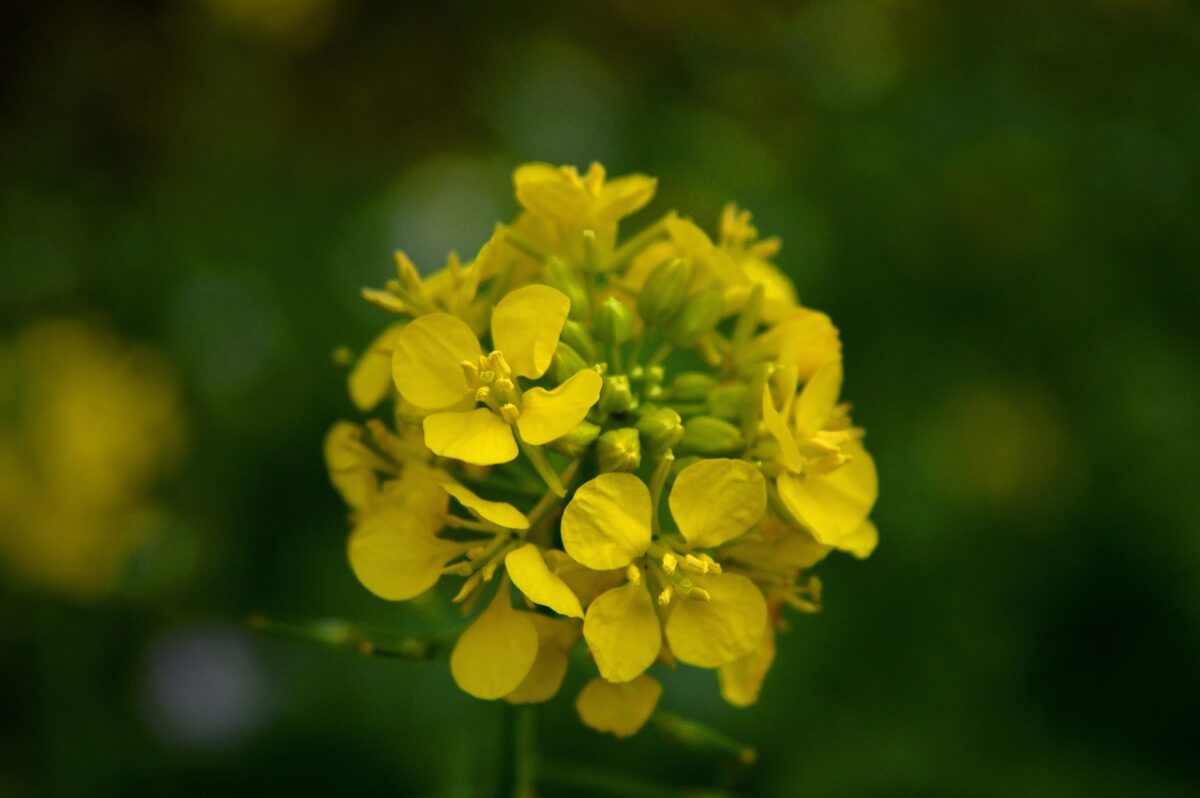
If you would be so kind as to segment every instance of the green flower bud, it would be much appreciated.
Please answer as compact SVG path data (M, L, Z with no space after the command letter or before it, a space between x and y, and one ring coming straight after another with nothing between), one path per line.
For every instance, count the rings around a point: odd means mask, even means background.
M596 344L586 327L577 321L570 319L564 325L560 338L560 344L565 342L581 356L588 363L596 363Z
M672 448L681 440L684 434L684 428L680 415L675 411L669 408L657 408L642 415L637 424L637 430L645 442L647 451L655 457Z
M684 425L685 433L678 446L682 452L710 456L720 456L736 454L744 448L745 442L741 430L729 422L715 417L702 415L687 420Z
M578 372L588 367L588 363L569 345L560 341L551 363L550 372L552 379L560 384Z
M750 389L745 383L729 383L716 386L708 395L707 402L709 413L716 417L727 420L740 420Z
M677 376L671 385L671 396L674 400L684 402L705 401L712 390L716 387L717 383L714 378L706 374L698 372L686 372Z
M688 295L694 275L694 268L690 262L680 257L662 263L651 272L644 285L638 299L638 309L647 323L661 326L671 319L679 310Z
M597 452L599 467L602 472L622 471L627 472L635 471L641 465L641 447L638 430L631 428L622 428L602 433L597 442Z
M581 457L599 437L601 428L597 425L585 420L579 424L564 436L548 444L551 449L572 458Z
M712 332L720 320L723 308L723 297L721 292L716 289L708 289L691 295L684 302L681 309L670 322L667 331L668 338L679 347L691 347L705 335Z
M549 257L546 261L542 276L546 283L552 287L558 289L570 299L570 317L581 320L587 317L588 299L585 286L581 279L568 264L558 257Z
M604 378L598 405L601 410L606 413L625 413L636 407L637 401L633 394L628 375L612 375Z
M594 320L597 338L604 343L611 346L618 346L629 340L633 334L634 320L632 311L627 305L614 297L608 297L596 310Z

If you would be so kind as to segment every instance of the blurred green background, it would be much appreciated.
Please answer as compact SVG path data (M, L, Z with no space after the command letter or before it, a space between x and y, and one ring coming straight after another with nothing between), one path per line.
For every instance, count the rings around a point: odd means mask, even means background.
M387 605L358 586L344 560L345 514L324 473L319 442L329 423L352 412L334 347L361 348L385 320L357 292L387 279L396 246L430 269L452 248L468 257L514 208L509 172L525 159L644 172L661 178L655 212L677 207L711 229L726 199L750 208L762 233L783 237L781 260L805 303L830 313L843 332L849 395L880 467L879 548L865 564L838 556L820 566L828 600L822 615L796 618L757 707L739 712L722 704L710 672L671 674L663 707L716 726L760 749L760 763L733 781L742 794L839 796L1198 795L1200 784L1194 734L1200 695L1200 11L1183 1L970 2L835 0L780 6L748 2L512 4L217 0L175 3L13 2L0 7L0 329L6 342L43 318L78 318L160 350L184 389L187 453L158 490L149 543L118 590L96 600L44 589L9 573L0 586L0 796L283 794L488 795L497 778L501 708L458 693L444 663L401 664L249 635L241 619L257 609L286 618L346 617L415 632L437 607ZM715 783L725 766L647 730L624 744L585 730L572 713L577 675L539 715L541 751L677 786Z

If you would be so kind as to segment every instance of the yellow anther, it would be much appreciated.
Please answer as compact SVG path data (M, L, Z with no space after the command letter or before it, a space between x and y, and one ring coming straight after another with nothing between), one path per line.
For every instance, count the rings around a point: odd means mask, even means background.
M515 386L511 379L505 377L501 377L496 379L493 385L494 390L501 394L509 394L514 390Z
M481 571L482 575L482 579L486 582L491 580L499 566L505 561L502 557L495 557L486 564Z
M667 586L658 594L657 601L660 606L668 606L673 598L674 592L673 588L671 586Z
M467 558L472 561L477 560L483 556L487 551L487 547L483 545L470 548L466 552Z
M707 602L711 600L711 595L704 589L696 587L692 587L686 594L688 599Z
M494 351L489 354L488 359L490 368L496 372L501 376L506 377L511 374L511 369L503 353L499 351Z
M505 422L509 424L515 424L520 416L520 411L513 403L506 403L501 406L500 411Z
M685 558L681 565L684 570L694 573L703 574L707 574L709 571L708 565L705 561L690 553L685 556Z
M641 570L634 564L630 564L626 570L626 577L628 581L636 585L641 583L642 577Z
M678 564L678 561L674 554L670 552L665 552L662 557L662 567L665 573L669 575L674 573Z
M475 385L479 380L479 369L477 365L467 360L463 360L460 364L467 381L470 385Z
M475 395L475 402L486 403L491 396L491 389L486 386L482 386L477 389Z
M831 454L815 460L810 460L806 465L806 469L809 473L818 474L827 474L832 472L849 462L850 456L840 454Z

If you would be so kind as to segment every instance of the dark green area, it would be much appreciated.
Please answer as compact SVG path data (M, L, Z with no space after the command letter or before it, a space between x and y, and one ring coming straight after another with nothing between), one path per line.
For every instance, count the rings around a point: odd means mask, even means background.
M807 304L830 313L843 332L849 396L880 468L879 551L865 564L838 556L823 564L826 611L794 620L758 707L741 712L722 705L710 672L668 674L663 707L755 745L760 762L736 782L746 794L835 796L1196 795L1200 764L1189 736L1200 713L1200 44L1200 15L1185 2L817 2L794 9L742 2L539 4L277 2L318 9L295 25L246 23L235 0L177 3L17 2L0 7L0 334L47 315L84 314L165 349L185 379L193 415L192 458L167 492L175 517L162 558L180 571L94 607L6 587L0 603L0 795L486 795L501 774L503 709L459 694L443 662L407 663L242 634L240 620L254 610L292 619L340 616L411 634L455 624L442 599L389 606L358 587L344 560L345 514L324 475L319 443L328 424L352 411L332 349L363 346L384 320L356 292L391 275L390 249L403 246L423 268L437 267L451 247L468 256L514 207L508 173L525 159L657 174L662 186L652 212L677 208L712 227L727 198L753 210L761 232L783 237L781 260ZM703 786L726 778L721 759L674 744L655 727L622 744L581 728L570 708L581 674L537 718L545 755L663 784ZM202 733L176 728L150 684L166 661L200 710L234 704L248 714Z

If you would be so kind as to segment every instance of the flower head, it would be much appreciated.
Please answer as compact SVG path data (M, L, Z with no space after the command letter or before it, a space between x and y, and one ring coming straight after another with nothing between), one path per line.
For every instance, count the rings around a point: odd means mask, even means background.
M657 183L641 174L610 180L598 164L585 171L529 163L513 175L521 216L498 231L469 265L452 257L444 270L426 278L401 254L398 278L366 298L395 315L361 356L350 375L351 398L366 412L393 398L387 417L334 425L325 444L331 479L351 510L350 562L361 583L383 599L409 600L449 581L453 600L471 617L453 649L449 668L460 688L477 697L523 703L549 700L560 688L574 647L587 645L595 675L575 700L584 723L622 737L635 733L653 712L664 686L649 670L679 664L714 670L722 696L738 707L756 702L772 663L786 608L809 614L822 606L822 583L811 570L835 549L865 558L875 546L878 532L868 518L877 493L875 467L841 397L842 353L839 334L827 315L803 306L775 262L777 239L760 240L748 213L727 206L714 236L672 212L633 236L621 236L621 224L652 199Z

